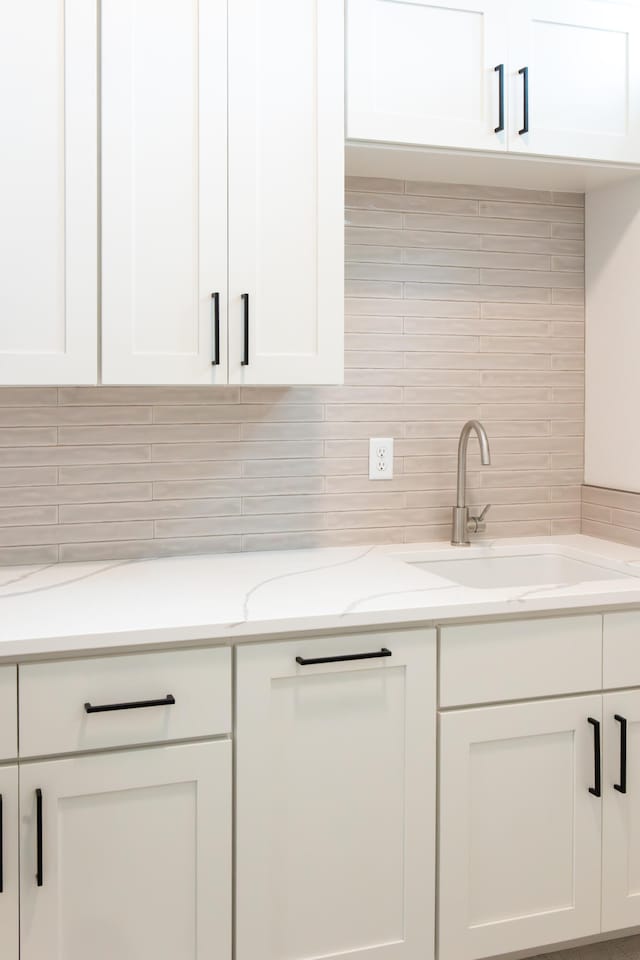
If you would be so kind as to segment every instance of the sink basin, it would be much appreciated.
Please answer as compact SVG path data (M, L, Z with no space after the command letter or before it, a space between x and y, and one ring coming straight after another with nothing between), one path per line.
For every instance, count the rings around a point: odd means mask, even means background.
M483 589L517 587L529 587L559 585L568 586L589 582L608 580L635 579L634 575L587 560L578 559L558 553L541 553L541 554L458 557L449 559L417 560L404 560L413 566L463 586Z

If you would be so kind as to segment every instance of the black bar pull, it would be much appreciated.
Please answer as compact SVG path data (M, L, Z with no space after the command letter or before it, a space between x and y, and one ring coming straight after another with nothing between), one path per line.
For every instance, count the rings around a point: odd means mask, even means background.
M495 134L504 131L504 108L505 104L504 91L504 64L502 63L494 67L494 71L498 73L499 87L499 113L498 126L494 127Z
M615 714L614 719L620 723L620 766L619 783L614 785L614 789L622 794L626 794L627 790L627 719L620 715Z
M220 295L218 291L211 294L213 309L213 351L212 366L220 365Z
M36 798L36 860L37 864L36 871L36 882L38 887L42 887L44 882L43 869L43 804L42 791L39 787L35 792Z
M4 827L3 804L3 797L0 793L0 894L4 893Z
M601 758L600 721L593 718L589 717L587 722L593 726L594 730L594 786L589 788L589 793L596 797L601 797Z
M245 292L242 296L244 307L243 319L244 327L244 335L243 358L240 365L249 366L249 325L250 321L249 306L249 294Z
M383 648L379 651L357 654L353 654L306 659L300 656L296 657L296 662L300 665L304 666L308 665L323 664L338 662L355 661L389 657L392 656L392 652L386 648Z
M133 709L174 705L176 702L173 695L167 694L166 698L140 701L126 702L101 705L93 705L87 701L84 705L85 712L88 714L109 712Z
M519 69L519 74L523 76L523 127L518 131L521 136L529 132L529 67L524 67Z

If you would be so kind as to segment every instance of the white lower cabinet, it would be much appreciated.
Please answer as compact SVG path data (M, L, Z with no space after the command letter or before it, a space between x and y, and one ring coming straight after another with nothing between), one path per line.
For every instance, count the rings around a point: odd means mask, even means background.
M231 951L231 742L214 742L160 747L24 764L20 771L21 846L21 960L151 960L230 958ZM3 959L16 953L0 949ZM0 923L0 947L6 929Z
M236 864L237 960L299 960L319 957L376 960L428 960L434 953L433 924L435 857L435 631L420 630L243 646L237 650L237 751Z
M470 960L592 935L600 931L601 881L601 804L598 780L602 696L596 695L471 709L441 715L440 823L439 846L439 960Z
M18 771L17 764L0 768L0 957L4 960L18 960L19 954L19 888L18 845Z
M605 694L604 699L605 774L603 784L603 884L602 925L605 932L640 925L640 767L638 761L640 757L640 690Z

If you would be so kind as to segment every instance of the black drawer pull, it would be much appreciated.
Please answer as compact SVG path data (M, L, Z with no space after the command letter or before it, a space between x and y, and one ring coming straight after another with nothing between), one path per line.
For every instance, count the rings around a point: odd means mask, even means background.
M3 797L0 793L0 894L4 892L4 844L3 840L4 836L3 807Z
M249 366L249 341L250 319L249 294L247 293L241 294L244 306L243 313L244 338L243 351L243 358L240 365Z
M523 135L529 132L529 67L522 67L518 72L523 78L523 127L518 131L519 135Z
M95 706L88 702L84 703L84 709L87 714L110 712L124 710L174 705L176 701L173 695L169 694L165 698L140 701L118 703Z
M43 804L42 791L39 787L35 792L36 798L36 883L38 887L42 887L44 882L43 867Z
M215 366L220 364L220 296L219 291L211 294L213 307L213 355L211 363Z
M494 71L498 73L499 85L499 113L498 126L494 127L495 134L504 131L504 109L505 105L504 88L504 64L502 63L494 67Z
M627 719L617 714L613 716L615 720L620 723L620 771L619 775L620 781L618 784L614 784L614 790L626 795L627 789Z
M315 658L306 659L300 656L296 657L296 662L301 666L340 662L364 660L389 657L392 656L392 652L386 648L383 648L379 651L364 653Z
M593 718L589 717L587 722L593 726L594 730L594 786L589 788L589 793L596 797L601 798L601 758L600 721Z

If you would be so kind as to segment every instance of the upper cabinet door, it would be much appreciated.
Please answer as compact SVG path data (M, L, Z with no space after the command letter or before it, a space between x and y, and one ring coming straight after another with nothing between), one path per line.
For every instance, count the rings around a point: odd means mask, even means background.
M439 960L472 960L591 935L600 931L601 855L601 799L590 790L598 792L596 736L600 736L602 697L596 695L449 712L440 717L440 811Z
M432 960L434 954L435 850L435 715L436 647L434 630L419 630L243 646L237 650L236 960L310 960Z
M500 71L495 69L503 64L505 88L508 53L508 0L471 0L460 5L446 0L348 0L347 60L348 138L355 139L501 151L506 149L507 135L500 122Z
M102 0L102 362L104 383L226 383L227 226L226 139L226 0Z
M511 6L511 50L510 101L511 107L509 149L526 153L640 163L640 13L636 7L595 0L520 0ZM529 97L528 124L525 123L525 79L528 79ZM528 77L518 71L528 68Z
M229 5L229 382L250 384L339 383L343 380L344 95L343 76L344 0L234 0Z
M0 193L0 383L33 384L95 383L97 378L97 128L96 81L97 55L96 0L22 0L0 4L0 88L3 92L0 131L0 154L2 161Z

